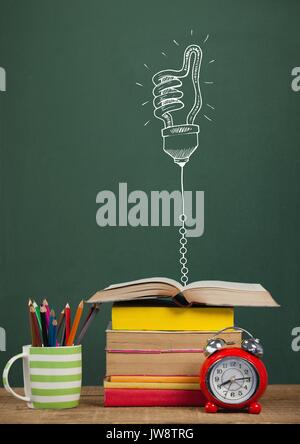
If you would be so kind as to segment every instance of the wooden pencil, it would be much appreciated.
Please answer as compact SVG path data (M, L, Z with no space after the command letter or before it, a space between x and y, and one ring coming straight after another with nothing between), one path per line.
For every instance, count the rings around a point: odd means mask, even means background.
M64 316L64 308L61 312L61 313L58 320L57 327L57 333L58 335L63 324Z
M74 343L75 338L78 328L83 311L83 309L84 305L83 300L79 303L76 313L70 334L66 342L67 347L68 346L72 346Z
M47 311L46 312L47 329L47 330L49 329L50 315L50 309L47 299L44 299L43 301L43 305L45 306Z
M46 314L47 311L45 306L43 304L40 308L41 321L42 327L42 331L43 343L45 347L47 347L49 346L48 335L47 327Z
M81 331L84 326L85 326L93 312L97 305L98 304L93 304L90 309L88 314L85 320L82 325L81 329Z
M90 313L83 326L76 341L76 345L77 345L81 344L84 337L86 333L92 322L98 313L100 309L100 305L99 307L96 303L91 309Z
M54 310L51 310L50 313L49 325L48 332L48 336L49 346L52 347L53 347L53 322L55 319L55 314Z
M42 331L42 327L41 322L40 312L38 304L34 301L33 300L32 304L35 310L35 312L37 319L40 330L41 331Z
M65 337L65 316L62 321L60 327L59 332L59 334L57 330L58 345L63 346L66 344L64 343Z
M36 316L34 307L32 305L30 308L30 312L33 326L33 330L34 334L33 343L32 345L35 347L40 347L42 346L41 335L40 337L40 332Z
M85 327L85 326L89 320L97 304L93 304L90 309L87 316L82 324L80 329L78 333L78 338L81 335L82 331Z
M52 322L51 337L51 341L50 346L52 347L56 347L57 343L57 324L58 324L56 319L53 319Z
M68 345L67 344L69 337L70 333L71 315L70 307L68 303L67 303L65 307L65 334L64 345Z
M34 331L33 327L32 318L30 310L30 307L32 307L32 303L31 299L29 299L28 303L28 307L29 323L31 339L31 343L33 344L35 340Z

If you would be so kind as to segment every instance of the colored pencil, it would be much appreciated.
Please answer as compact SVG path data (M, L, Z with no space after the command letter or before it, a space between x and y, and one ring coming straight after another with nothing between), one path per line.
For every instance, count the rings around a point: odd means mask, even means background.
M65 307L65 336L64 345L68 345L67 344L69 338L70 332L71 316L71 312L69 304L67 303Z
M56 344L57 346L62 345L59 341L59 335L62 328L64 324L64 310L62 310L58 320L57 327L57 344Z
M42 343L41 339L40 332L36 316L34 307L32 305L30 308L31 317L33 326L33 330L34 334L32 346L37 347L41 347Z
M50 309L47 299L44 299L43 301L43 305L45 306L47 311L46 312L47 329L47 330L49 329L50 315Z
M48 347L49 345L47 327L46 316L46 312L47 312L46 308L43 304L40 308L41 321L42 327L42 331L43 343L45 347Z
M49 335L50 339L49 344L50 347L56 347L57 343L57 320L55 319L53 319L49 328Z
M93 320L99 312L100 308L96 303L91 309L89 314L80 332L77 341L76 339L76 343L77 345L81 344L84 337Z
M59 345L62 346L64 345L65 331L65 316L64 316L60 326L59 327L59 332L57 334L58 338L59 336L58 342L59 340Z
M64 322L64 328L62 333L63 333L62 335L61 346L65 346L66 344L66 325Z
M35 312L37 319L40 330L41 331L42 331L42 327L41 320L40 312L38 304L34 301L33 300L32 304L35 310Z
M90 309L86 318L82 324L80 329L78 335L81 335L81 333L86 324L89 320L97 304L93 304Z
M66 341L66 345L68 346L72 346L74 343L75 338L78 328L83 311L83 309L84 305L83 300L79 303L76 313L70 334Z
M52 347L53 347L53 322L55 319L55 314L54 310L51 310L50 314L49 325L48 332L48 336L49 346Z
M32 345L34 341L34 332L32 320L30 309L31 306L32 308L32 303L31 299L29 299L28 304L29 323L30 328L31 340Z
M61 313L58 320L57 329L57 334L59 334L61 327L62 327L65 313L64 312L64 308L61 312Z

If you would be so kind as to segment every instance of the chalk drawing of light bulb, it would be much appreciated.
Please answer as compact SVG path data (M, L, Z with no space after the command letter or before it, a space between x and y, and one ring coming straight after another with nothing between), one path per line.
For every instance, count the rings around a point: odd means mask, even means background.
M182 166L188 161L193 152L197 149L199 142L199 136L200 126L194 123L196 117L202 107L202 98L199 81L202 58L202 49L197 45L193 44L185 48L182 67L180 70L173 70L169 69L157 72L151 79L154 85L153 92L153 96L154 116L160 119L164 122L164 127L161 132L163 140L163 150L174 159L174 162ZM174 125L173 117L173 113L185 107L183 100L182 83L181 79L188 77L190 74L194 90L194 102L187 115L185 123L178 125Z
M184 167L189 160L194 151L198 148L200 127L194 123L196 117L202 107L202 96L200 88L200 71L202 60L202 52L201 47L195 44L191 44L184 50L182 68L178 70L173 70L169 69L160 71L152 77L153 89L153 96L154 116L160 119L164 122L164 127L161 131L163 142L163 150L181 167L181 184L182 212L180 215L181 226L179 230L180 237L179 241L180 247L179 251L180 255L181 279L182 284L186 286L188 281L187 252L186 224L187 218L185 211L184 172ZM191 108L187 114L185 122L181 124L174 124L174 114L185 107L181 88L183 84L181 80L189 76L190 74L193 87L193 93L194 100ZM204 41L205 43L209 36L209 34ZM205 115L208 120L210 119Z

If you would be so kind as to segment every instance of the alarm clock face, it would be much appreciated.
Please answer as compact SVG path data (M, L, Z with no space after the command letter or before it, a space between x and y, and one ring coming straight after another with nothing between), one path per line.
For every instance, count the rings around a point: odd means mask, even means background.
M207 385L209 390L214 397L220 401L227 404L240 404L245 402L251 398L257 390L259 383L258 375L255 369L251 363L244 359L235 356L233 357L226 357L215 362L210 369L207 376Z

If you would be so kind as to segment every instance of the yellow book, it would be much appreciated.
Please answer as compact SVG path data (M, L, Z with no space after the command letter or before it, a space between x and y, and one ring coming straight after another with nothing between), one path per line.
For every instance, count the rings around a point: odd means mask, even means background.
M178 390L199 390L200 386L200 382L194 383L178 383L172 382L174 383L160 382L112 382L106 379L104 382L104 388L109 389L107 388L114 389L119 388L126 389L150 389Z
M132 375L119 375L115 376L110 376L108 380L115 383L130 383L134 382L138 383L190 383L199 384L199 376L165 376L161 375L157 376L145 375L146 376Z
M141 304L133 302L118 302L113 305L112 312L112 329L115 330L166 330L170 331L175 330L206 331L217 331L230 326L234 325L234 309L231 307L206 307L208 306L179 307L164 303L156 303L145 301Z

